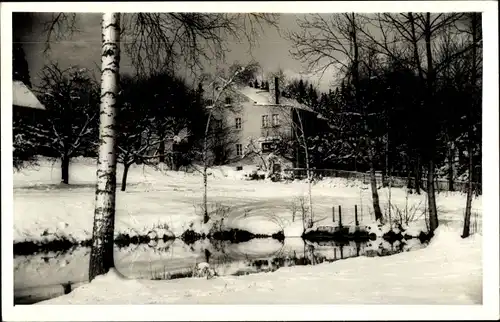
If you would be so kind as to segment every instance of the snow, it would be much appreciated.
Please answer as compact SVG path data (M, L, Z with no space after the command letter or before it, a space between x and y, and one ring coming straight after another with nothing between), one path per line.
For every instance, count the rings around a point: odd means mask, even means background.
M224 276L211 279L201 278L192 278L164 281L153 281L128 279L115 270L97 278L89 284L82 285L69 294L39 303L44 304L314 304L482 304L482 236L476 235L464 240L459 237L459 232L452 227L444 226L438 229L435 237L428 247L421 250L384 257L360 257L312 266L284 267L273 273L260 273L238 277Z
M44 110L46 109L40 102L30 89L21 81L13 81L12 96L12 105Z
M147 245L132 245L115 251L116 270L87 284L74 284L72 293L41 303L37 307L43 311L44 304L150 304L154 303L185 304L232 304L236 303L257 304L476 304L482 303L482 282L481 233L464 240L458 237L461 232L465 196L459 192L437 194L437 201L441 225L429 247L386 257L359 257L311 266L284 267L273 273L260 273L236 277L227 275L252 270L243 261L217 262L217 256L236 256L242 253L257 253L249 257L262 258L264 249L270 256L277 251L288 254L305 252L304 243L300 238L288 238L301 235L303 228L299 213L292 219L292 204L302 197L307 197L307 183L303 181L273 183L269 181L244 181L244 175L255 169L245 165L243 171L236 171L233 166L210 168L208 197L211 211L219 204L232 207L226 225L259 233L270 233L283 229L286 237L283 245L272 239L255 240L250 243L232 244L222 254L202 240L188 247L179 240L153 242L154 248ZM95 159L77 158L70 165L70 186L60 185L60 164L41 159L39 167L14 173L14 241L51 239L62 236L79 240L91 238L95 177ZM129 185L126 192L117 191L116 233L160 235L167 232L178 236L189 226L200 232L208 227L201 225L202 177L197 169L187 172L159 171L147 167L133 166L129 173ZM316 226L337 225L339 220L332 222L331 207L341 205L344 224L353 224L353 205L357 205L361 225L378 228L370 212L371 197L369 187L361 182L336 178L326 178L314 184L312 188ZM54 283L65 283L65 276L81 276L85 281L88 267L88 249L80 248L76 254L46 260L41 256L30 257L32 262L24 265L24 271L15 271L16 295L53 292L60 294L62 289L52 290ZM187 278L175 280L151 281L152 275L183 271L205 261L202 250L208 248L213 253L210 262L218 276L214 278ZM401 209L413 207L421 211L425 204L425 195L408 195L405 189L391 189L391 203ZM339 255L339 250L314 245L317 254L330 258ZM473 210L478 213L478 224L482 223L482 197L473 199ZM382 210L388 207L388 189L379 189ZM426 225L422 219L403 227L416 232ZM381 251L379 240L365 246L364 251ZM414 248L418 242L409 240L405 248ZM349 256L355 247L344 248L344 256ZM27 258L15 257L16 266ZM175 259L156 248L176 254ZM40 287L40 279L47 283L46 290ZM118 165L118 183L123 168Z
M240 86L237 90L246 97L257 106L275 106L274 90L267 91L247 86ZM291 99L280 96L279 101L280 102L279 106L288 107L292 107L301 109L306 110L312 112L311 108L303 104L298 103L295 99Z
M60 185L60 163L42 159L39 166L14 173L14 242L29 241L45 241L64 237L75 242L91 238L95 196L95 182L96 160L78 157L70 164L70 185ZM116 234L163 236L180 236L186 229L191 228L199 232L208 232L212 224L212 220L206 225L202 224L203 177L197 169L190 172L160 171L150 167L134 166L129 170L128 186L125 192L117 191L117 203L115 230ZM225 166L209 169L208 188L209 210L215 220L220 219L216 214L219 207L231 207L224 222L225 227L242 229L259 234L271 234L282 230L287 237L302 235L303 229L300 210L293 216L292 208L296 207L301 198L307 198L308 185L305 181L283 182L274 183L267 180L245 180L245 174L253 171L252 166L246 166L243 171L236 171L234 167ZM375 227L371 206L371 192L363 182L336 178L327 178L313 184L312 189L316 226L338 226L338 219L332 222L332 207L336 208L335 213L338 218L338 206L342 206L343 225L354 226L354 205L358 205L358 218L362 226ZM457 228L462 226L465 195L458 192L437 194L437 202L440 221ZM406 189L392 188L391 193L391 205L400 209L414 209L418 216L426 205L425 195L407 194ZM473 199L473 213L477 213L477 218L473 217L478 226L478 231L482 231L482 196ZM426 227L424 217L420 216L416 221L408 223L409 232L415 236ZM382 211L388 210L388 188L381 188L379 192ZM118 165L118 183L121 177L122 166ZM392 210L393 219L396 213Z

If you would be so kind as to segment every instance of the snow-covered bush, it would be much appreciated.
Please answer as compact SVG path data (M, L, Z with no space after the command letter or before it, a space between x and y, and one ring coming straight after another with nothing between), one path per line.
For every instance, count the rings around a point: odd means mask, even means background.
M210 267L210 264L206 262L202 262L197 264L193 270L193 277L201 278L205 277L209 279L216 277L217 275L214 269Z

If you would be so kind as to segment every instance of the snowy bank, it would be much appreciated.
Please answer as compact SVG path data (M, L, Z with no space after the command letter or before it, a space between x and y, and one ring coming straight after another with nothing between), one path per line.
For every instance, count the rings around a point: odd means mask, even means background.
M14 173L14 242L32 241L37 242L62 238L77 242L88 240L91 236L95 197L95 159L75 158L70 165L70 185L60 185L60 164L41 159L39 166ZM160 238L164 236L181 236L183 232L191 228L198 232L208 232L209 228L200 224L202 219L203 179L199 172L160 171L153 168L134 165L129 171L128 186L125 192L117 191L115 233L134 236L151 234ZM247 181L243 179L242 172L228 167L219 167L209 170L208 187L209 208L213 214L222 207L229 207L229 213L224 222L224 227L245 230L255 234L272 234L283 230L285 237L301 236L303 232L301 213L296 211L301 198L307 196L308 184L300 181L294 182ZM313 185L312 190L316 226L336 226L332 219L332 207L342 206L343 224L352 226L354 221L354 205L358 206L360 224L366 226L374 222L369 187L360 182L337 178L326 178ZM449 225L462 226L466 195L459 193L446 193L436 195L440 220ZM391 207L412 210L416 219L426 204L425 195L408 195L405 189L391 189ZM474 214L479 214L472 219L480 225L482 220L482 197L473 199ZM381 207L384 212L388 207L388 188L379 189ZM426 227L421 216L417 224L411 227ZM124 167L118 165L117 173L119 179Z
M369 258L362 257L311 266L299 266L282 268L273 273L260 273L238 277L226 276L211 279L197 278L189 278L165 281L149 281L128 279L115 270L110 271L107 275L96 278L93 282L79 287L67 295L38 303L42 305L51 304L463 304L482 304L482 236L476 235L466 239L461 239L457 230L445 226L439 228L431 244L426 249L384 257Z

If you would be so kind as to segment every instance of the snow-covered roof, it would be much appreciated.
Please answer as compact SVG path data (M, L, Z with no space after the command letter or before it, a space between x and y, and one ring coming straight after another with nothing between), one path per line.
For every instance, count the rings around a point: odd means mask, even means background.
M287 98L282 96L279 97L279 105L276 105L275 102L274 93L272 89L270 91L266 91L262 89L255 88L248 86L240 86L237 90L251 101L256 105L263 106L285 106L292 107L304 110L311 112L315 112L312 109L305 105L298 102L294 99Z
M13 81L13 105L15 105L30 108L45 110L45 108L40 102L30 89L21 81Z

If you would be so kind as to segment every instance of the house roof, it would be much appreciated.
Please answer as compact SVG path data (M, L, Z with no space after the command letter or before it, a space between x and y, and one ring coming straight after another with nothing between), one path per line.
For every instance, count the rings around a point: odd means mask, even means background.
M19 81L13 81L13 105L30 108L45 110L45 108L33 93L23 82Z
M256 105L265 106L276 106L272 88L269 92L261 89L255 88L248 86L241 86L236 90L245 96ZM279 106L285 106L292 107L304 110L311 112L315 112L311 108L305 105L298 102L294 99L287 98L280 95L279 102L280 102Z

